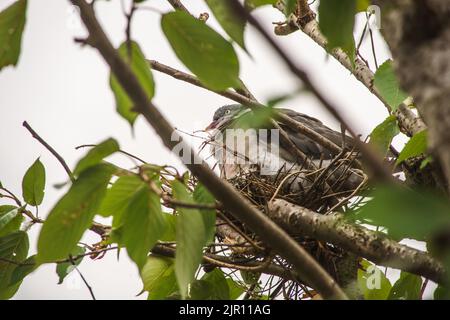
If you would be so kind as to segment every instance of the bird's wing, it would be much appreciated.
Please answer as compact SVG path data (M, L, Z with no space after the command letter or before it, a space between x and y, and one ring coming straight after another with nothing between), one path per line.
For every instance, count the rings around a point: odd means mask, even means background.
M322 159L326 160L334 157L336 153L325 148L311 139L287 125L280 122L280 126L286 131L295 145L306 155L312 159ZM287 115L293 119L299 122L323 136L333 142L338 146L342 146L342 140L343 136L341 132L333 130L326 126L319 120L304 114L288 109L279 109L279 111ZM345 143L346 149L351 150L354 146L354 139L348 136L345 136ZM284 142L281 139L280 143L283 147Z

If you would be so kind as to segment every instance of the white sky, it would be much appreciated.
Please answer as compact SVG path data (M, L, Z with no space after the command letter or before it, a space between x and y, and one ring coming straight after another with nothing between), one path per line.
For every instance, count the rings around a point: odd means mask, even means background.
M5 68L0 73L0 181L17 194L21 195L21 180L24 173L37 157L41 157L47 172L46 196L39 212L45 215L64 192L56 189L52 186L68 179L59 164L21 125L24 119L61 154L72 168L85 151L75 150L75 146L99 142L109 137L115 137L124 149L156 164L171 164L183 169L179 161L164 148L155 133L143 119L137 119L133 136L128 123L115 113L115 104L108 82L109 72L102 58L92 48L82 48L73 42L73 38L85 34L77 16L67 1L55 0L29 0L29 4L21 57L17 68ZM362 85L332 58L328 58L323 50L299 31L287 37L278 37L279 42L309 74L324 94L335 103L358 132L365 136L388 115L384 106ZM157 87L154 102L174 126L188 132L205 128L209 122L215 109L231 101L209 92L178 81L154 71ZM241 77L258 99L263 101L297 89L297 82L254 30L248 28L245 37L252 59L237 47L241 65ZM79 267L99 299L135 299L142 286L136 269L123 251L118 261L115 253L111 252L99 261L92 261L87 257ZM56 265L45 265L25 279L15 298L20 299L89 299L90 295L75 272L61 285L57 285ZM160 14L146 10L137 12L133 25L133 36L140 44L146 56L179 69L186 70L175 56L160 29ZM124 21L119 0L98 2L97 7L100 19L114 45L118 46L124 39ZM338 125L312 96L304 94L281 105L317 117L330 126L339 129ZM283 21L283 15L270 8L256 10L266 28L272 28L271 21ZM379 34L375 32L376 53L380 63L390 56ZM184 2L195 15L208 11L202 0L193 0ZM36 253L36 241L40 226L34 226L30 234L30 254ZM153 0L146 4L165 12L171 9L165 0ZM111 159L120 165L130 167L134 164L124 157L115 156ZM368 40L360 50L373 66ZM89 231L82 241L93 243L100 239ZM0 10L11 4L13 0L0 0ZM355 35L361 34L363 20L359 19ZM217 29L218 25L211 14L208 24Z

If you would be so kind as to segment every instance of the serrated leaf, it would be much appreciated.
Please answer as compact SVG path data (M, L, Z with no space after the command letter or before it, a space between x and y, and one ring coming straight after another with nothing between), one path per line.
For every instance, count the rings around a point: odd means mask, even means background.
M38 158L27 171L24 176L22 182L22 192L24 200L29 204L33 206L41 205L44 196L45 180L45 169L43 165Z
M356 7L356 0L321 0L319 6L319 27L323 34L327 39L327 46L329 50L333 49L338 47L345 51L350 58L351 61L354 61L355 51L355 45L353 35L353 30L355 21Z
M408 95L400 89L399 83L393 69L392 64L392 60L388 60L379 67L375 73L374 80L374 85L375 87L383 98L388 104L391 108L394 112L398 107L408 96Z
M20 212L19 208L9 205L0 206L0 237L16 231L19 229L21 224L23 220L23 216Z
M114 183L111 188L108 189L106 195L103 200L99 210L99 214L105 217L112 216L114 217L113 222L113 227L117 227L121 226L123 213L129 204L130 200L141 187L145 185L143 181L137 176L133 175L134 176L124 176L117 179Z
M22 37L23 32L26 20L26 16L27 0L19 0L0 12L0 70L4 67L10 65L16 66L20 57Z
M28 235L22 231L17 231L0 238L0 258L5 259L0 261L0 299L8 299L13 296L19 287L21 283L10 286L11 278L15 268L17 267L17 264L8 262L9 261L20 263L27 257L29 245Z
M385 156L394 137L400 133L400 131L395 116L389 116L380 124L374 129L370 135L370 144L374 146Z
M131 67L132 71L137 78L141 86L147 95L148 99L150 100L154 97L155 91L155 85L150 67L146 60L144 55L138 44L133 41L125 42L119 47L118 51L120 55L128 64ZM110 78L110 85L115 97L116 103L116 111L133 126L134 123L138 115L133 109L134 105L132 101L115 76L111 73Z
M23 279L31 273L36 270L39 265L37 264L35 259L36 255L32 255L25 260L21 262L21 265L18 265L14 270L11 276L9 286L13 286L17 284L17 283L21 283Z
M235 13L233 9L232 5L229 1L217 0L205 0L207 4L213 13L215 17L227 34L238 44L245 50L244 33L246 22L243 18Z
M390 282L384 274L379 268L365 260L362 260L360 264L364 270L358 269L357 275L358 279L358 285L360 289L364 296L364 300L386 300L392 287Z
M425 153L427 150L427 132L428 131L424 130L423 131L416 133L406 144L400 153L396 162L398 164L409 158L413 157L418 156Z
M215 31L204 23L196 19L187 13L181 11L177 11L163 15L161 22L162 29L174 51L178 57L184 64L188 68L195 74L204 85L213 90L219 91L228 89L230 87L239 87L239 62L236 54L231 44Z
M82 262L83 258L82 256L81 258L74 260L74 264L73 264L69 261L70 262L58 263L56 266L56 272L59 278L58 283L58 284L62 284L65 277L74 270L76 266L77 266ZM71 255L73 257L84 254L86 251L85 247L76 246L74 250L72 250Z
M130 200L129 204L123 215L123 223L121 227L121 240L125 246L130 257L137 265L140 270L143 267L147 260L148 253L164 233L166 225L166 222L163 216L159 197L155 193L151 192L147 186L142 186Z
M181 207L179 207L178 211L176 231L177 243L175 265L175 270L180 291L183 298L187 296L188 290L188 286L194 279L195 273L201 263L202 259L203 248L207 241L203 219L203 215L198 210ZM174 180L172 183L172 189L174 198L180 201L190 203L195 203L185 187L180 181Z
M90 167L83 171L68 191L58 202L49 214L40 232L38 242L38 252L37 261L40 263L50 262L66 258L73 250L85 231L90 225L106 192L106 188L111 176L115 170L113 166L103 163Z
M177 285L174 267L174 263L173 259L151 255L150 255L140 273L144 286L143 290L149 291L148 300L158 300L163 299L169 296L173 293L177 291Z
M399 280L397 280L390 291L389 300L420 300L420 295L422 284L422 280L420 276L419 276L402 271Z
M202 215L205 229L205 235L208 242L213 242L215 234L216 216L216 210L199 210ZM204 204L215 205L215 199L209 191L200 183L198 183L195 188L193 193L193 197L195 202L200 204Z
M110 138L100 143L90 150L77 164L73 172L75 176L78 176L80 173L88 168L93 166L101 162L105 158L111 155L116 152L120 149L119 145L115 139Z

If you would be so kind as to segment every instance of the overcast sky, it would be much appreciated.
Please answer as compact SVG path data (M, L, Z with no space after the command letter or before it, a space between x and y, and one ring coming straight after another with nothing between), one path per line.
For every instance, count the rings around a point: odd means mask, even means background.
M0 72L0 181L20 196L22 176L37 157L41 157L47 172L46 196L40 210L42 215L47 214L65 190L55 190L53 185L68 180L59 163L20 125L25 120L61 154L72 167L85 151L74 149L79 145L99 142L109 137L117 138L122 148L141 157L151 163L175 165L182 169L180 162L164 148L155 133L143 119L137 119L133 134L127 122L116 113L114 100L108 83L109 71L101 57L92 48L82 48L73 42L73 38L86 34L68 0L29 0L29 4L20 60L16 68L6 68ZM332 58L328 58L323 50L300 32L284 37L278 37L279 42L308 74L324 94L335 103L357 131L365 136L388 115L384 106ZM156 94L154 102L174 126L186 132L192 132L206 127L215 109L232 101L173 79L155 72ZM246 41L252 59L236 46L240 59L240 76L259 100L263 101L295 90L299 85L276 56L252 28L247 28ZM118 261L116 254L112 252L99 261L84 260L79 268L100 299L134 299L141 289L141 283L136 269L123 251ZM58 285L54 265L45 265L25 279L15 298L20 299L87 299L90 295L75 272L62 285ZM160 14L147 10L137 12L133 25L133 38L139 42L146 56L179 69L186 70L176 58L160 30ZM118 46L124 39L125 20L118 0L108 2L99 0L96 7L100 19L114 45ZM316 117L335 129L340 127L313 97L307 94L303 94L281 105ZM272 28L271 21L283 21L283 16L271 8L257 9L257 15L268 29ZM385 61L390 55L379 34L375 31L375 42L378 61ZM208 11L202 0L184 1L195 15ZM34 226L30 233L30 254L36 253L36 240L41 226ZM171 9L165 0L152 0L147 4L164 13ZM134 164L122 156L114 156L111 161L130 168ZM370 45L367 40L361 50L372 64ZM88 232L82 240L91 244L99 241L97 236ZM0 10L11 4L13 0L0 0ZM362 30L362 16L354 33L359 36ZM217 23L212 16L207 23L219 30Z

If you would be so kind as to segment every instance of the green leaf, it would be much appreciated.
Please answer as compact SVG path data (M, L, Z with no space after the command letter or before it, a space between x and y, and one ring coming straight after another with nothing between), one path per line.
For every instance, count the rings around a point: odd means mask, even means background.
M287 17L288 17L293 13L296 8L297 4L297 0L284 0L285 5L285 9L284 12L286 16Z
M390 282L381 270L374 265L363 259L360 264L361 264L364 270L358 269L357 275L358 279L358 285L360 289L364 296L364 300L385 300L388 298L391 288L391 284Z
M233 8L231 3L229 1L217 0L205 0L207 4L222 27L229 36L245 50L244 33L246 22L241 16L236 15Z
M21 265L17 266L12 273L10 281L9 286L13 286L17 284L18 283L20 284L24 278L34 271L36 270L39 265L37 264L35 259L36 255L32 255L25 260L21 262Z
M4 67L10 65L16 66L18 62L21 50L22 36L26 20L26 16L27 0L19 0L0 12L0 70Z
M177 219L176 215L165 213L163 213L163 216L166 221L166 227L165 231L163 235L160 239L162 241L171 242L176 241L176 229Z
M392 60L386 60L377 70L374 77L374 85L375 87L383 98L388 104L391 108L394 112L398 107L408 96L406 93L401 90L397 79L392 66Z
M450 290L447 288L443 286L439 285L435 290L433 296L434 300L449 300L450 298Z
M74 270L76 266L77 266L82 262L83 258L82 256L81 258L74 260L74 265L70 262L58 263L56 267L56 272L58 276L59 277L58 284L62 284L65 277ZM74 250L73 249L70 255L73 257L77 257L76 256L85 254L86 250L84 247L76 246Z
M400 131L395 116L389 116L380 124L374 129L370 135L370 144L374 146L385 156L394 137L400 133Z
M266 5L272 5L272 6L276 4L278 0L245 0L245 6L251 10Z
M45 180L45 169L43 165L38 158L27 171L24 176L22 182L22 191L24 200L29 204L33 206L41 205L44 196Z
M165 220L163 216L159 197L155 193L151 192L147 186L142 186L136 193L130 201L128 206L123 216L123 224L121 228L121 240L126 247L129 256L137 265L140 270L146 263L148 254L157 241L164 233L166 225Z
M420 295L422 284L422 280L420 276L419 276L402 271L400 277L393 286L390 292L389 296L389 300L420 300Z
M110 138L97 145L88 152L77 164L73 172L75 176L78 176L80 173L88 168L98 164L105 158L116 152L120 149L119 145L115 139Z
M180 291L183 298L187 297L188 286L194 279L194 275L202 260L202 256L203 248L207 241L203 219L203 215L198 210L181 207L178 207L178 213L176 231L177 243L175 265L175 270ZM189 203L195 203L184 185L178 180L172 181L172 190L175 199Z
M148 300L158 300L163 299L169 296L173 293L177 291L177 285L174 267L173 259L166 258L153 255L150 255L140 273L144 286L143 290L149 291Z
M216 268L211 272L205 274L201 279L194 282L190 291L191 299L196 300L230 300L230 290L228 284L224 275L221 270Z
M114 216L113 227L119 227L122 223L122 219L123 213L127 207L130 202L130 200L142 186L146 184L136 175L132 176L124 176L117 179L114 183L111 188L108 189L106 195L103 200L101 206L99 210L99 214L105 217Z
M208 242L214 241L215 234L216 216L216 210L198 210L201 212L205 229L205 235ZM198 183L195 188L193 194L193 198L196 203L203 204L215 205L215 199L202 183Z
M250 129L254 129L267 128L270 124L271 119L275 116L275 112L274 108L268 107L264 107L262 108L258 108L255 110L250 110L239 117L235 124L234 123L233 128Z
M423 130L423 131L417 133L409 140L400 153L396 162L398 164L409 158L413 157L418 156L425 153L427 150L427 130Z
M19 229L21 224L23 220L23 216L20 212L19 208L9 205L0 206L0 237L16 231Z
M230 300L236 300L245 292L245 288L244 288L232 279L231 278L227 278L226 280L229 288L230 296Z
M50 262L66 258L73 250L85 231L90 225L96 213L105 194L107 185L115 169L113 166L106 164L98 164L83 171L68 191L58 202L49 214L41 230L38 241L38 252L37 261L40 263Z
M438 197L437 195L424 191L415 191L400 187L392 187L378 187L372 195L374 198L361 208L356 214L357 218L366 223L387 228L388 234L396 239L411 238L419 240L423 240L434 233L446 228L450 226L450 205L447 199Z
M354 61L355 53L355 45L353 35L353 30L355 21L356 7L356 0L321 0L319 7L319 26L323 34L328 40L327 46L330 50L339 47L344 51L345 51L352 61Z
M0 261L0 299L8 299L13 296L21 284L9 285L14 271L18 264L7 262L10 261L20 263L25 259L28 253L29 245L28 235L22 231L18 231L0 238L0 258L5 259Z
M370 0L356 0L356 8L357 12L363 12L367 11L368 8L371 4Z
M119 47L118 51L120 55L128 64L131 67L132 71L137 78L141 86L147 95L148 99L150 100L154 97L155 91L155 85L149 64L147 62L144 55L139 46L136 42L131 41L129 42L125 42ZM111 73L110 78L110 85L115 97L116 103L116 111L133 126L133 125L138 115L139 114L133 111L134 104L115 76Z
M215 31L204 23L196 19L187 13L181 11L177 11L163 15L161 22L162 29L174 51L178 57L199 79L204 85L213 90L219 91L224 90L230 87L239 87L239 62L236 54L231 44Z

